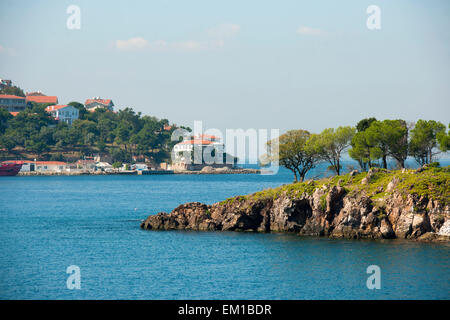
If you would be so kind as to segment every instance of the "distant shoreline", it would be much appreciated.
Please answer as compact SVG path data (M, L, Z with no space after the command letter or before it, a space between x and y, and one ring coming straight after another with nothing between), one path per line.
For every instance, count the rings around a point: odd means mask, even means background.
M90 175L94 176L117 175L178 175L204 175L227 174L261 174L264 170L259 169L241 168L238 169L219 170L207 171L181 171L159 170L150 170L141 172L137 171L130 171L108 172L35 172L19 172L16 176L73 176Z

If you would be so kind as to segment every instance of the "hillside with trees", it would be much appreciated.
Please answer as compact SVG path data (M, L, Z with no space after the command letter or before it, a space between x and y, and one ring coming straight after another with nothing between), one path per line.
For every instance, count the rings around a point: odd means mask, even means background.
M171 142L171 133L177 128L168 125L170 121L137 113L131 108L126 108L117 112L110 112L104 109L98 109L93 112L87 111L82 103L72 102L68 104L76 107L79 111L79 119L74 121L72 126L56 121L44 108L48 105L35 104L30 108L14 116L0 107L0 146L3 159L12 158L36 158L40 160L73 160L96 154L111 156L113 162L132 162L132 156L146 158L155 163L166 161L170 160L170 152L175 142Z

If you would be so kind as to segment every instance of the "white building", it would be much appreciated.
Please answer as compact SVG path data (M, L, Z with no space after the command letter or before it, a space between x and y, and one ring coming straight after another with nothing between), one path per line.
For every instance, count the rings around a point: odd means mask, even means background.
M60 172L67 171L68 167L68 164L64 162L58 161L24 161L23 166L22 164L21 172L33 172L52 173L56 173Z
M220 142L219 138L212 135L198 134L191 137L187 137L181 142L175 145L173 150L177 153L186 151L191 153L194 149L194 146L203 147L211 146L211 147L222 153L224 152L224 144Z
M217 136L198 134L191 137L187 137L181 142L175 145L173 149L173 164L175 168L196 169L201 169L206 164L204 156L207 155L211 157L210 161L220 155L224 156L224 145ZM196 159L194 153L201 152L201 163L194 163ZM217 165L223 165L223 158L221 160Z
M50 113L51 113L53 117L57 120L61 122L65 122L70 125L79 117L79 110L76 108L72 106L66 105L55 105L53 106L48 106L45 110Z

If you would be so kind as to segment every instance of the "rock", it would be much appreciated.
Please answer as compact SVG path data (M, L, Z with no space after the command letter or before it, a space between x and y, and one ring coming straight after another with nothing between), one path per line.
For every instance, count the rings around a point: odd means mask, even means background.
M383 238L390 239L395 238L395 232L394 232L390 223L389 220L385 219L382 219L380 227L380 231L383 237Z
M206 166L202 168L201 171L202 172L213 172L215 169L213 167L209 166Z
M352 170L349 174L350 177L356 176L359 172L358 170Z
M444 236L450 236L450 218L448 221L447 219L439 230L438 234Z
M345 194L345 189L339 186L333 186L326 196L326 211L327 213L331 213L332 211L336 211L342 207L342 198Z
M425 165L424 165L421 167L415 170L415 173L420 173L424 171L427 167L426 163Z
M169 213L161 212L150 216L141 224L141 228L149 230L251 231L256 232L290 232L302 235L325 236L342 238L355 238L390 239L394 238L415 239L427 241L450 241L450 211L448 203L398 192L395 187L397 182L393 178L385 190L392 190L381 199L373 200L362 192L348 192L341 186L318 185L313 192L300 192L293 195L285 191L274 198L270 196L265 197L257 196L235 197L219 203L208 205L197 202L187 203L179 206ZM311 186L312 181L305 184Z
M399 183L399 179L397 178L393 178L388 184L386 188L386 192L393 192L395 188L398 184Z
M370 181L371 180L367 177L366 177L361 180L361 184L366 185L368 185Z
M450 241L450 236L442 235L437 234L433 232L427 232L418 238L417 240L422 241L444 242L446 242Z
M197 202L181 205L168 214L162 212L148 217L141 225L142 229L155 230L174 230L178 229L183 230L216 230L215 222L213 221L208 213L208 206Z

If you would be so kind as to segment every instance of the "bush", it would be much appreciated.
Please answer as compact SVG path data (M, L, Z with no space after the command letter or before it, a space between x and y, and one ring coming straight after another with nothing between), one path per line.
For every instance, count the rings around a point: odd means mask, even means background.
M112 167L116 169L121 167L122 166L122 162L117 161L113 163L112 166Z
M52 154L50 158L51 161L65 161L65 159L63 155L61 154L63 153L54 153L56 154Z

